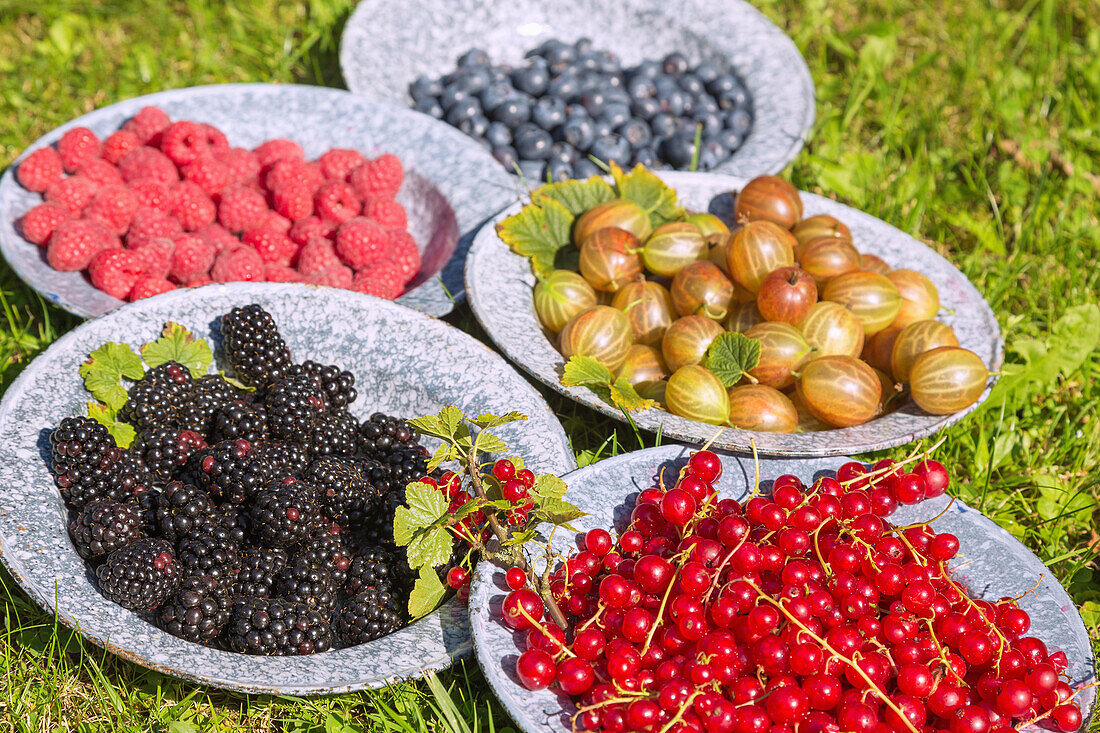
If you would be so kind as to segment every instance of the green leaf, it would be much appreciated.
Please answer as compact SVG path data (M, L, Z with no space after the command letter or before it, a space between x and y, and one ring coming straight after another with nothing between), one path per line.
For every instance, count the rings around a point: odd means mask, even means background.
M566 362L561 382L565 386L576 386L593 387L597 386L608 387L613 380L613 375L608 367L594 357L581 355L574 355Z
M518 213L509 217L497 225L498 236L515 252L531 259L533 270L540 275L545 274L554 269L555 256L558 250L570 243L570 232L574 217L564 205L552 198L540 197L538 201L527 205Z
M479 452L486 453L500 453L508 450L507 446L504 441L497 436L487 431L482 430L478 435L476 441Z
M614 161L611 165L611 173L615 181L619 196L634 201L649 214L651 224L654 228L670 221L680 218L684 212L678 203L676 192L643 165L636 165L629 173L625 173Z
M718 377L727 389L737 383L747 371L751 370L759 363L761 346L758 340L748 338L740 333L725 332L715 338L708 349L705 366Z
M184 721L177 721L179 720L170 722L167 729L168 733L198 733L198 729L192 723Z
M567 485L560 477L550 474L540 474L535 476L535 481L530 493L540 502L545 500L563 497L567 490Z
M452 536L446 525L448 502L438 489L423 482L411 482L406 487L406 506L400 506L396 509L394 521L394 539L397 544L406 547L410 567L435 566L443 563L450 557Z
M448 443L444 442L438 446L429 460L427 466L429 471L433 470L443 463L449 461L456 460L460 457L454 447Z
M205 374L213 359L213 355L209 345L204 339L195 339L195 335L176 322L168 322L165 327L160 338L141 347L142 356L149 367L154 368L170 361L177 362L188 368L192 376L197 378Z
M445 438L449 435L438 417L434 415L427 415L417 418L408 419L407 422L414 427L421 433L441 438Z
M610 387L610 400L621 409L628 412L639 411L655 407L657 403L653 400L641 396L630 382L625 377L618 377Z
M442 600L446 593L446 589L440 580L435 570L430 567L420 567L419 575L415 582L409 598L408 609L410 617L416 619L426 615L435 609Z
M507 458L513 465L516 472L525 469L525 462L521 457L517 456L512 456Z
M457 407L448 405L443 407L439 413L439 419L442 425L447 431L448 436L454 435L459 426L461 425L464 415Z
M488 413L483 414L470 421L481 429L490 429L505 424L516 421L524 421L528 419L526 415L517 411L510 411L504 415L499 416Z
M538 536L536 530L525 530L523 531L513 532L510 536L503 544L505 546L511 546L522 545L535 538Z
M588 514L574 505L562 499L551 497L539 503L534 513L540 520L556 525L565 526L570 529L569 523Z
M117 412L127 401L126 389L120 384L123 378L133 381L140 380L145 372L140 358L128 344L111 342L104 344L90 354L89 359L80 366L79 373L83 379L86 389L97 399Z
M88 402L88 416L106 427L118 446L122 448L129 448L137 434L134 427L117 419L116 411L105 405L93 402Z
M586 180L571 180L543 185L532 193L532 200L537 202L541 196L553 199L560 203L574 216L578 216L601 203L615 198L615 193L611 186L600 177L594 176Z

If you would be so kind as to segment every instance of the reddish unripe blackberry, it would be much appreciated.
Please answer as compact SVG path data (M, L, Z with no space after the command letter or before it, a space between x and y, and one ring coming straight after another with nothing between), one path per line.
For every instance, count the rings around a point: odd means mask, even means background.
M140 458L152 473L155 480L162 482L169 481L186 463L189 457L207 447L205 440L202 435L191 430L184 430L171 426L165 426L144 430L139 434L132 447L133 453Z
M355 377L350 371L343 370L334 365L325 365L312 361L307 360L301 365L304 372L319 379L329 408L338 410L345 408L356 400Z
M110 500L100 500L88 504L69 524L70 536L79 555L86 559L95 559L111 553L143 537L140 514L136 505L132 503L122 503Z
M179 584L180 569L174 558L171 543L162 538L139 540L112 553L96 573L100 590L106 598L130 610L152 610L164 603Z
M327 526L314 531L311 536L291 549L293 564L326 571L331 577L336 586L343 586L347 579L347 575L352 563L352 554L340 536Z
M213 506L207 494L197 487L174 480L168 484L155 496L153 510L153 521L162 536L172 542L189 533L203 520L211 514Z
M243 505L272 476L272 472L260 458L259 452L253 444L245 439L223 441L198 452L190 458L186 473L187 479L208 492L217 500Z

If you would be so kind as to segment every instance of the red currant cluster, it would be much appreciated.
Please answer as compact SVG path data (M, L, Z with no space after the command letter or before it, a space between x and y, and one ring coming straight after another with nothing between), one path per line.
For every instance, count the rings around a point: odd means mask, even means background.
M1050 652L1039 638L1026 636L1031 618L1009 597L995 603L974 599L950 577L947 564L959 550L959 539L922 523L898 528L884 521L898 506L944 493L949 477L942 464L925 459L910 472L886 460L869 469L855 462L807 487L794 475L775 481L770 497L756 496L744 503L718 498L713 487L722 467L714 452L695 452L672 490L644 490L637 498L629 528L615 542L607 531L595 528L584 537L584 548L551 574L551 595L568 620L567 630L547 619L543 602L520 570L510 569L502 619L512 628L526 631L526 647L515 668L522 683L533 691L555 683L578 703L573 727L587 731L671 733L1008 733L1033 723L1065 733L1079 729L1083 717L1063 676L1068 662L1064 652Z

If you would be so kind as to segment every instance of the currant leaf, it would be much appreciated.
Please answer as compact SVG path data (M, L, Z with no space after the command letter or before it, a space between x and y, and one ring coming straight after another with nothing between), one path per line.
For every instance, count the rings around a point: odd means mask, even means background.
M408 601L408 611L411 618L416 619L426 615L435 609L446 595L446 588L440 580L435 570L430 567L421 567Z
M213 355L209 345L205 340L196 338L193 334L178 323L168 322L160 337L155 341L145 344L141 349L142 356L149 367L154 368L170 361L176 362L188 368L192 376L197 378L205 374L213 359Z
M104 344L89 355L89 359L82 364L78 371L84 381L85 387L97 400L104 403L113 411L120 410L127 400L127 393L121 382L123 378L133 381L140 380L145 371L140 358L127 344L111 342Z

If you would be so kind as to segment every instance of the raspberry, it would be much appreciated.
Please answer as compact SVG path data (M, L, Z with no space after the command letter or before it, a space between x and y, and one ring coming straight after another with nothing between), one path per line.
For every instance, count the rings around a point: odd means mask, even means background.
M351 172L365 162L365 158L359 151L352 149L343 149L333 148L322 155L319 160L322 171L326 179L337 181L345 181Z
M364 217L356 217L342 224L338 231L336 242L336 250L342 260L355 270L359 270L382 259L389 244L389 240L384 229L374 222Z
M210 147L206 132L199 123L184 120L172 123L162 132L161 150L172 162L179 166L184 166L210 153Z
M231 232L240 232L254 227L267 211L267 205L263 196L254 190L240 186L226 189L222 194L218 212L218 221L227 230Z
M387 255L386 260L396 265L402 276L404 285L413 280L421 268L421 257L419 249L411 234L403 229L392 229L388 231L391 241L391 249Z
M181 224L186 231L194 231L215 221L217 217L217 207L209 196L202 189L199 185L190 181L182 181L173 188L170 212Z
M264 279L268 282L303 282L302 276L291 267L283 265L269 264L264 269Z
M131 221L127 237L128 242L133 246L133 241L149 237L158 237L173 238L183 231L179 221L161 211L151 208L138 208Z
M144 146L136 149L125 155L119 162L119 170L126 183L146 178L152 178L164 184L171 185L179 180L178 172L174 163L158 149Z
M130 241L130 249L140 260L143 274L160 279L166 279L171 268L174 246L173 240L165 237L149 237Z
M336 253L334 243L322 237L314 237L305 244L299 252L297 266L298 270L302 275L310 276L338 265L342 264Z
M288 233L292 225L291 221L277 212L272 210L267 210L257 221L255 225L250 228L261 229L268 229L286 234Z
M200 125L205 133L210 152L215 158L227 152L230 148L227 138L223 132L213 125L204 123Z
M338 264L334 266L307 277L306 281L312 284L347 289L351 288L354 275L352 270L343 264Z
M242 242L253 247L265 264L275 264L288 266L296 253L298 248L286 234L275 230L267 229L253 229L246 232L242 237Z
M91 180L95 183L101 185L121 184L123 181L120 173L116 166L107 161L99 158L84 161L79 167L77 171L77 175L83 176Z
M315 205L318 215L337 224L341 224L358 215L362 207L354 188L349 184L339 181L331 181L322 185L317 191L315 197Z
M386 282L372 278L363 273L355 275L352 284L351 289L361 293L392 300L399 296L401 292L401 287L395 283Z
M44 197L47 202L59 204L66 207L72 214L77 215L90 203L98 188L94 182L84 176L74 176L67 178L61 179L52 184L46 191Z
M220 193L230 183L230 171L226 165L212 157L203 157L183 167L182 171L183 179L197 184L205 194L212 197Z
M202 237L214 247L216 252L220 252L224 249L234 247L240 244L240 240L227 231L227 230L218 224L210 224L195 233Z
M76 127L64 133L57 144L57 149L66 172L74 173L82 163L91 159L99 158L101 153L101 144L96 134L86 127Z
M384 154L376 159L366 161L351 173L348 180L363 200L374 197L395 197L403 182L403 169L400 160L392 154Z
M129 186L137 198L139 207L147 207L163 212L167 212L170 205L170 192L168 187L160 181L154 178L143 178L128 182Z
M32 153L17 166L16 177L21 186L31 191L44 192L53 184L61 179L63 174L63 167L61 157L53 147L45 147L37 150Z
M22 236L29 241L40 246L45 245L57 227L69 219L71 215L67 208L58 204L50 203L42 203L29 210L20 220L19 225Z
M400 268L394 263L386 259L363 269L358 273L366 279L381 283L392 289L393 295L388 297L396 297L404 291L404 279Z
M90 262L88 269L92 284L100 290L116 298L126 299L144 270L141 260L134 252L120 249L110 249L98 252Z
M117 234L124 234L129 227L132 219L139 205L138 198L132 190L120 183L104 186L95 195L92 201L85 210L85 217L96 220Z
M60 225L51 236L47 250L47 260L51 267L60 271L80 271L87 267L95 255L107 246L111 234L100 224L86 220L70 220Z
M268 190L275 191L283 186L293 183L303 184L308 188L311 194L325 181L319 165L316 163L297 160L283 159L275 163L268 171L264 178L264 183Z
M165 279L149 275L146 275L139 278L135 284L131 292L130 297L131 302L161 294L175 289L175 285Z
M264 262L254 248L247 246L241 246L231 249L223 250L216 258L211 270L211 277L216 282L247 281L262 281L264 277Z
M128 153L142 145L141 141L134 132L124 129L120 129L111 135L104 141L102 151L103 159L112 164L117 166L121 159Z
M143 145L159 145L161 134L171 123L170 119L166 113L156 107L148 106L143 108L132 118L123 125L122 129L133 133Z
M371 198L364 202L362 215L374 220L385 228L406 229L408 225L406 212L401 204L392 199L384 198Z
M335 230L335 225L330 221L323 220L317 216L309 216L294 222L288 234L295 243L303 245L315 237L328 238Z
M264 142L253 150L262 168L268 168L280 160L304 160L304 152L299 144L287 139L274 139Z
M209 275L203 275L185 283L184 286L190 288L195 287L199 287L210 284L214 282Z
M257 181L262 168L255 154L244 148L230 148L216 158L228 168L230 185L246 185Z
M174 246L169 273L169 277L178 282L182 283L192 280L208 273L212 266L217 252L215 246L202 237L195 234L187 234L177 237L174 241Z
M294 221L310 216L313 211L313 193L308 184L299 182L290 182L281 185L274 190L272 197L275 211L287 218Z

